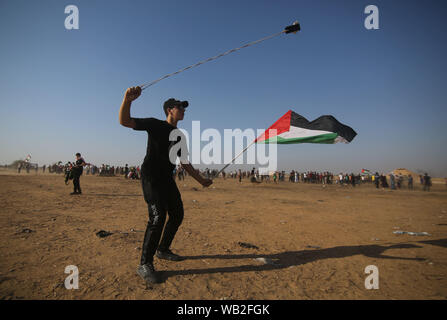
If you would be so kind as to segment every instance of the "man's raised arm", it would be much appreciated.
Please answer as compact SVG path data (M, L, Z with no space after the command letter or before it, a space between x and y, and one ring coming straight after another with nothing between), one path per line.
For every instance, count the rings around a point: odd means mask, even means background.
M133 128L135 128L136 125L134 119L130 117L130 109L132 101L138 98L141 94L141 88L137 86L138 87L132 87L127 89L124 96L120 109L119 114L119 120L120 124L126 127Z

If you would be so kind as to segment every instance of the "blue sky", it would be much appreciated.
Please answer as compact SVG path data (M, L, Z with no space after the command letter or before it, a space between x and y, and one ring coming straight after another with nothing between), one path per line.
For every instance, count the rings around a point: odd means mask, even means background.
M351 144L321 145L282 145L278 147L280 169L354 171L364 168L386 172L399 167L427 171L436 176L447 176L446 93L447 61L446 28L444 18L446 6L443 1L337 1L333 0L299 1L39 1L1 0L0 5L0 164L8 163L32 154L32 162L43 164L74 159L74 153L81 152L88 163L140 164L145 155L147 134L121 127L118 122L118 112L125 88L153 80L203 59L279 31L297 19L303 29L298 35L283 35L164 80L145 91L132 107L132 116L164 118L162 103L171 97L190 101L185 120L178 126L190 130L192 120L200 120L202 129L267 128L290 108L310 120L329 113L356 130L358 135ZM71 3L79 8L79 30L66 30L64 7ZM364 8L372 3L379 8L379 30L366 30Z

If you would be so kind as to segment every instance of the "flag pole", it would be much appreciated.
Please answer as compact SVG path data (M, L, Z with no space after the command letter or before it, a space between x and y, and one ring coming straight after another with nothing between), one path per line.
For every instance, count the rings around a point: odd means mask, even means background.
M256 139L251 143L237 155L227 164L213 177L218 177L221 172L223 171L231 164L241 155L252 145L258 140Z

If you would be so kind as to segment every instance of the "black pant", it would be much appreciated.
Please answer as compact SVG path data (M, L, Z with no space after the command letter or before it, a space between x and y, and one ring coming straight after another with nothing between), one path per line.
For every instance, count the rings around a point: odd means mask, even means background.
M152 263L154 254L158 248L159 252L168 250L183 219L184 211L180 193L174 180L172 177L167 177L164 181L160 182L151 181L149 177L141 176L144 198L148 206L149 219L144 237L141 260L141 264ZM168 213L169 218L165 226L166 216Z
M78 174L74 174L73 177L74 192L78 192L81 193L80 182L80 175Z

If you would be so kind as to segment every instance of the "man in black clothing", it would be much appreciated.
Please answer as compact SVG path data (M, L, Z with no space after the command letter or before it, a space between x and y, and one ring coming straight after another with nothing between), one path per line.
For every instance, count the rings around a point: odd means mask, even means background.
M432 184L431 181L431 177L426 173L425 172L423 179L424 184L423 185L423 191L430 191L430 188Z
M80 178L83 172L83 166L87 165L82 157L80 153L76 153L76 160L72 167L72 173L74 189L74 192L71 193L71 195L82 194L82 192L80 186Z
M374 176L374 181L376 188L379 188L379 186L380 180L379 182L380 177L377 171Z
M177 128L177 122L183 120L185 109L188 105L188 101L179 101L172 98L166 101L163 107L166 117L164 121L153 118L130 118L130 109L132 101L138 98L142 92L140 87L127 88L119 113L119 120L121 125L137 130L146 131L148 136L147 152L141 167L141 179L144 198L148 206L149 218L143 242L141 260L137 272L144 280L153 283L160 282L160 278L153 265L153 255L161 259L176 261L180 261L184 259L173 253L169 248L182 221L184 213L182 200L173 176L175 165L176 156L179 156L183 167L192 177L205 187L211 185L212 181L201 176L186 159L186 148L182 148L176 153L172 153L178 146L186 144L186 140ZM165 227L166 213L169 217ZM176 140L172 139L173 133L176 134Z

